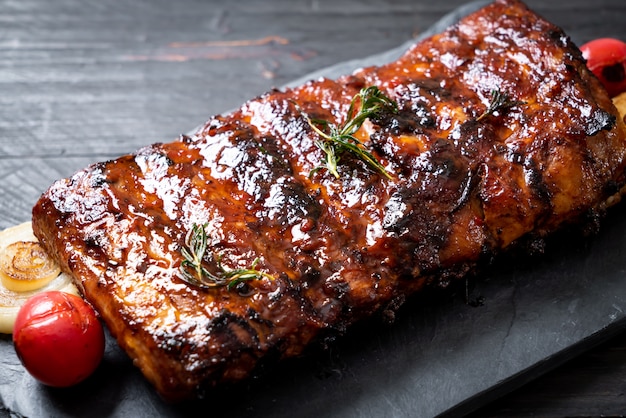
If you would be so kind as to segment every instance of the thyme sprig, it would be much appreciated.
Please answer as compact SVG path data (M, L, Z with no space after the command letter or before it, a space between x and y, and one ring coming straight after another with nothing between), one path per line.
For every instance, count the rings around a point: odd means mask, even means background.
M524 101L512 100L508 94L502 92L498 89L491 90L491 99L490 103L488 107L475 121L480 121L489 115L493 115L496 111L503 111L511 108L515 106L527 104Z
M340 127L326 120L310 118L306 113L302 112L311 128L321 137L315 144L325 153L324 164L313 169L310 174L312 175L321 169L326 169L337 178L339 178L338 165L342 153L347 152L364 162L372 169L390 180L391 176L384 167L370 152L366 150L363 143L357 139L354 135L366 120L380 116L386 112L397 112L397 103L386 96L375 86L370 86L362 89L353 97L344 122Z
M263 278L273 279L273 276L256 269L259 259L258 257L254 260L249 268L226 269L221 262L221 255L217 259L217 273L211 273L204 265L203 260L208 248L208 239L206 231L207 224L193 224L192 228L185 237L185 247L181 247L181 253L185 259L181 262L180 271L183 280L190 284L204 289L220 287L226 286L228 290L235 288L241 283L252 280L257 280Z

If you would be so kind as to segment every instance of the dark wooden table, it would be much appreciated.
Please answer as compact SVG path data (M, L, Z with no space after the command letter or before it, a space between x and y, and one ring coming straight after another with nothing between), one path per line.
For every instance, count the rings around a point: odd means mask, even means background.
M47 183L70 174L89 163L118 156L153 142L174 140L180 133L187 132L214 114L233 108L249 98L340 61L368 56L396 46L417 35L450 10L464 4L466 0L329 0L203 1L129 0L111 1L89 0L0 0L0 180L3 184L0 200L0 229L29 219L31 207ZM514 416L518 417L619 415L626 412L626 335L616 337L476 412L475 417ZM573 40L579 44L597 36L610 36L626 39L626 3L622 0L563 0L555 1L529 0L528 5L576 36ZM624 25L605 25L606 18L622 15ZM0 406L0 415L10 413Z

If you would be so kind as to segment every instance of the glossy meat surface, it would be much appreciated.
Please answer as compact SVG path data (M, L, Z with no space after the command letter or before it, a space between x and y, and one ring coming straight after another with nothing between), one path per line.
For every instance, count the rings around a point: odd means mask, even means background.
M406 296L431 283L443 285L468 273L483 257L495 254L527 234L542 236L563 225L603 211L624 184L625 130L605 92L585 68L580 54L563 32L513 0L499 1L467 17L456 26L417 45L396 62L365 69L336 80L316 80L290 90L270 92L248 102L234 112L212 118L197 133L174 142L149 146L131 155L93 165L50 186L33 209L33 229L48 250L75 279L86 298L94 305L119 343L165 399L177 400L199 396L213 385L237 381L248 376L263 359L298 355L313 340L326 332L339 332L362 318L398 305ZM389 180L347 155L341 157L338 179L323 169L310 175L324 157L314 141L319 140L302 113L341 124L353 96L362 88L373 84L398 103L398 111L366 123L357 134L392 175ZM220 263L230 269L249 267L259 258L256 268L273 277L249 282L241 288L200 289L181 280L180 269L185 238L194 224L207 224L209 250L203 264L214 272ZM509 97L508 105L487 113L497 91Z

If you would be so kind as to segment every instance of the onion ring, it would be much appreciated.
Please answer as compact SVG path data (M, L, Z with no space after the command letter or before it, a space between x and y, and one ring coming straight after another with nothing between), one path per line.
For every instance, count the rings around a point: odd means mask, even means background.
M32 231L31 222L27 222L0 231L0 270L4 270L0 275L0 329L0 333L9 334L13 332L13 324L18 311L25 301L30 297L39 292L51 290L59 290L76 295L80 294L72 282L71 276L65 273L59 273L60 269L43 251ZM51 265L44 268L48 273L40 275L35 267L34 280L29 280L29 274L20 274L42 263ZM35 255L34 259L24 260L20 257L15 258L12 254ZM2 267L8 264L9 273ZM21 272L12 277L14 271ZM9 284L8 289L5 283Z

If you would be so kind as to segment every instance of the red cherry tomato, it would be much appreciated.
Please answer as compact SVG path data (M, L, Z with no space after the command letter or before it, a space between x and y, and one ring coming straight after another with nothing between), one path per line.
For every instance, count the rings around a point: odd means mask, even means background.
M79 383L93 373L103 357L105 341L103 328L91 306L78 296L58 291L50 291L37 294L27 300L17 314L13 332L13 340L16 352L22 363L31 375L44 384L55 387L67 387Z
M614 97L622 92L626 91L626 43L616 39L608 38L601 38L589 42L583 45L581 49L583 56L587 61L587 67L598 77L605 87L610 96Z

